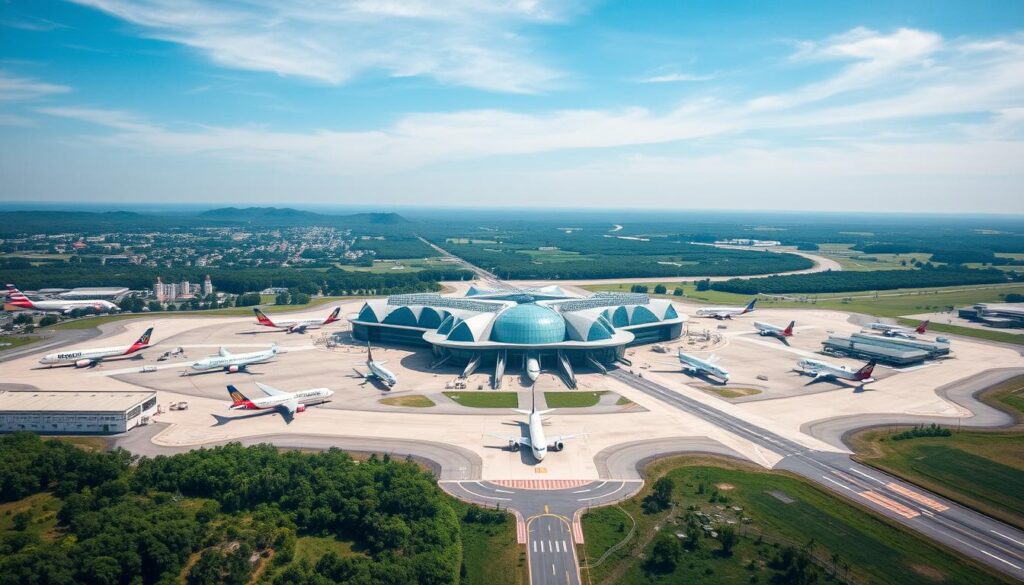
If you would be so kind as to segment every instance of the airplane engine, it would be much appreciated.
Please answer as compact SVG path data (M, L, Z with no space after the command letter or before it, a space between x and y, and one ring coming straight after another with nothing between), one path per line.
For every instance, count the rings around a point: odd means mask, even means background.
M564 447L564 443L561 441L556 441L553 445L553 450L557 452L563 451Z
M300 413L305 411L306 410L306 406L301 404L297 407L296 411Z
M230 373L235 373L239 372L242 368L240 366L236 365L231 365L226 368L227 372Z
M520 448L520 446L518 442L514 441L509 441L509 449L514 452L519 452Z
M83 368L88 367L92 365L93 361L88 359L80 359L82 360L77 360L75 363L75 367L78 368Z

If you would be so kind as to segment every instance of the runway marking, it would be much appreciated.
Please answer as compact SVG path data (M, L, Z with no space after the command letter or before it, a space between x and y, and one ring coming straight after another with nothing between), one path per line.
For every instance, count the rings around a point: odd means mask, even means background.
M1007 560L988 552L984 550L979 549L979 551L988 556L995 559L1000 561L1020 571L1021 567Z
M544 542L542 541L540 541L540 552L543 553L544 551Z
M510 498L502 498L498 497L479 494L468 489L463 484L459 483L459 487L465 491L473 495L486 500L488 499L506 501L510 501Z
M537 553L537 541L533 541L533 552Z
M918 512L899 503L889 498L875 492L869 491L860 492L859 495L876 504L908 519L920 516Z
M557 541L554 541L554 549L556 553L559 552L561 552L559 544L559 541L555 540Z
M898 484L889 482L886 487L919 503L940 512L944 512L950 508L933 499L913 491Z
M1024 546L1024 542L1022 542L1008 536L994 530L990 530L992 533L1003 538L1013 542L1019 545Z
M621 482L618 487L613 491L609 493L601 495L578 499L577 501L582 502L610 496L622 490L625 484Z
M563 551L568 552L569 550L569 549L565 540L564 541L563 539L562 544Z
M853 489L846 485L832 479L826 476L822 475L823 479L832 483L842 488L846 489L850 491L854 491Z
M498 489L493 490L498 493L502 493L513 494L516 493L513 491Z
M537 490L556 490L582 487L592 483L592 480L553 480L531 479L529 480L494 480L490 482L495 485L507 488Z
M855 473L878 483L882 485L886 485L886 482L885 482L854 468L849 468L849 471Z

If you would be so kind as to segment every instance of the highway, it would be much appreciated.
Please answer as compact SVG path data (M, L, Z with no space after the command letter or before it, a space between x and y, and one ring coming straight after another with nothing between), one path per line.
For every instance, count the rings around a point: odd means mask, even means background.
M702 418L759 446L785 456L776 467L796 473L830 491L855 502L983 564L1020 580L1024 580L1024 532L927 491L915 485L853 461L845 454L813 450L767 430L690 398L650 380L638 377L621 370L614 370L609 373L620 381L681 410Z

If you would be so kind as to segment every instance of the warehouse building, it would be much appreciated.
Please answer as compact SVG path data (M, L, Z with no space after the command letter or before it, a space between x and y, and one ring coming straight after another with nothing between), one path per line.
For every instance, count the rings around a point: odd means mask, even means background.
M895 347L879 345L850 337L830 336L823 344L824 353L834 355L869 360L875 360L879 363L897 367L905 367L920 364L929 358L929 353L921 349L909 347Z
M901 338L866 334L862 333L856 333L851 335L851 339L861 343L866 343L883 347L899 349L909 348L922 350L928 353L928 359L936 359L948 356L950 353L950 344L948 339L940 337L933 341L914 338Z
M150 418L157 410L156 392L78 391L0 391L0 432L28 431L46 434L70 434L119 433L148 422Z
M959 308L958 317L981 323L994 328L1024 328L1024 304L1016 303L981 303L968 308Z

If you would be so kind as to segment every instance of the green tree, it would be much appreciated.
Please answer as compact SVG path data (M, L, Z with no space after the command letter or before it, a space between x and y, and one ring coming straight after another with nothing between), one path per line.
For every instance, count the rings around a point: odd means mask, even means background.
M654 289L654 293L656 294L660 294L661 295L666 294L667 290L666 286L662 284L657 284Z
M717 530L718 534L718 539L722 547L722 552L727 556L731 556L734 546L738 543L739 537L735 529L732 525L726 525Z
M674 571L683 553L683 548L678 538L667 530L663 530L658 535L652 548L649 563L654 571L668 573Z

